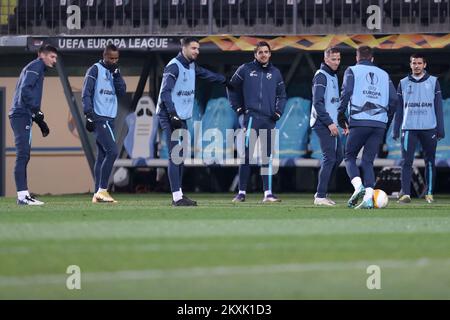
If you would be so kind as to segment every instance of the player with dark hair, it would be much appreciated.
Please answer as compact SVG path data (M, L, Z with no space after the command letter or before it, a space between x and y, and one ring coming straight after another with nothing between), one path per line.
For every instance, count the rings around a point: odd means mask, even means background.
M373 199L373 188L375 184L375 177L373 163L381 145L387 128L396 110L398 101L395 88L387 73L373 64L373 50L367 46L357 48L356 58L357 64L349 67L345 71L338 111L338 122L340 127L344 129L344 134L348 134L345 150L345 161L347 173L355 190L348 202L348 206L357 209L370 209L374 208ZM357 156L364 146L361 162L364 182L360 177L360 171L356 163ZM356 207L358 200L363 197L362 203Z
M97 156L94 169L95 181L94 194L91 202L105 202L112 203L116 202L107 191L108 183L118 152L114 134L114 120L117 115L118 101L117 97L126 94L126 85L120 72L118 63L119 59L119 51L117 47L112 44L108 44L103 52L103 59L89 68L85 77L82 92L82 98L83 108L86 120L86 129L90 132L94 132L96 138L97 152Z
M16 86L12 104L9 114L10 123L15 137L16 159L14 174L17 192L17 204L22 205L43 205L44 203L31 196L28 189L27 180L27 165L30 159L32 127L32 122L35 122L39 127L43 136L46 137L50 131L44 119L44 114L41 110L41 104L43 89L44 74L47 68L52 68L56 65L58 52L56 48L50 45L44 45L38 49L38 57L23 68Z
M271 51L269 43L262 41L256 44L254 51L254 61L241 65L232 77L228 88L230 102L232 107L241 119L241 125L245 131L255 130L258 137L264 129L267 133L266 150L265 150L267 157L271 157L272 151L272 131L275 127L276 123L282 116L286 102L286 97L285 86L280 70L270 63ZM250 150L253 150L256 141L249 141L255 139L246 139L249 143L245 143L245 162L239 166L239 191L232 201L235 202L245 202L247 185L250 174ZM272 179L271 164L269 160L269 163L263 163L261 167L267 169L268 174L262 174L264 193L263 202L280 202L280 199L273 194L271 183Z
M340 64L340 51L334 47L330 47L324 51L324 61L321 65L320 69L316 72L313 79L312 94L312 105L310 121L310 125L317 135L319 139L323 157L318 177L318 182L317 191L314 197L314 204L318 205L333 206L337 204L328 197L327 193L329 181L334 170L341 162L343 158L342 144L337 123L337 109L339 105L339 92L338 79L336 73Z
M445 137L442 100L442 96L439 82L436 77L427 73L425 69L427 65L425 57L421 53L416 53L410 56L410 63L411 73L400 81L397 92L400 100L394 123L393 138L398 139L401 130L402 158L403 157L401 190L398 203L407 203L411 202L410 195L412 167L417 142L419 141L424 152L425 168L425 174L427 186L427 190L425 198L428 203L434 202L433 193L436 173L435 166L435 158L437 141Z
M222 75L210 71L201 67L195 62L199 54L200 45L198 39L191 37L186 37L181 40L181 50L176 57L170 60L164 70L161 87L157 104L157 112L162 130L164 131L169 149L169 158L168 173L172 196L172 206L196 206L197 202L190 199L184 195L182 190L183 162L174 161L173 149L180 142L176 139L172 139L172 133L178 129L187 129L186 120L192 117L196 84L196 77L212 82L226 84L226 78Z

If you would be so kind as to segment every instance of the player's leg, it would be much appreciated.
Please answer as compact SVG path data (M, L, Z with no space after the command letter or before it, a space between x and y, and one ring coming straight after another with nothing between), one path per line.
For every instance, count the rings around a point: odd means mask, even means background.
M94 194L92 200L93 204L94 203L98 202L96 195L100 185L101 175L101 170L105 157L105 152L101 144L96 139L97 155L94 166L94 180L95 178L94 185Z
M421 144L424 152L425 170L425 176L427 185L427 189L426 193L425 198L428 203L434 202L433 193L434 195L434 188L436 177L435 158L437 143L437 135L435 130L422 130L418 133L418 137Z
M354 188L354 191L352 195L349 199L347 203L349 207L355 207L359 199L365 194L365 190L360 176L360 172L356 162L357 157L367 138L371 131L369 130L372 128L362 127L352 127L347 138L345 150L345 164L347 173Z
M169 182L172 194L172 206L195 206L196 202L189 199L184 196L182 190L181 179L183 171L183 162L178 159L175 159L175 157L183 157L183 154L175 155L174 148L180 143L178 138L172 140L172 136L173 130L167 112L161 111L159 114L159 119L161 127L164 132L165 137L168 148L168 174ZM183 120L183 128L186 128L186 124Z
M118 155L118 151L113 130L114 130L114 125L112 121L95 121L96 126L95 131L96 139L103 149L105 155L100 170L100 180L98 190L96 194L96 198L101 201L106 202L116 202L107 191L108 183L113 167L115 161Z
M255 120L252 116L247 115L243 115L244 119L241 125L242 129L244 129L244 159L241 159L241 162L239 166L239 173L238 171L239 179L239 191L237 195L233 198L232 202L244 202L246 194L248 180L251 172L250 161L251 156L250 153L250 149L253 150L256 140L252 132L252 128L254 130Z
M318 128L314 129L319 139L320 144L323 156L320 171L319 169L317 191L314 197L314 205L321 205L332 206L336 204L327 198L327 194L329 182L333 171L335 167L337 159L337 152L338 148L339 138L331 136L328 128Z
M412 165L413 165L415 151L418 137L417 136L417 130L406 130L402 132L401 140L402 152L402 160L401 183L401 190L399 199L398 203L407 203L411 202L410 194L411 186Z
M365 192L364 196L363 201L356 209L369 209L373 208L373 188L375 184L374 161L375 158L378 153L381 144L382 144L385 132L385 128L370 128L372 132L367 138L365 143L361 161L361 166L363 173L363 183L365 188Z
M262 162L261 169L260 167L263 185L264 195L263 202L266 203L282 202L279 198L273 194L272 189L273 169L272 146L272 142L276 137L272 135L276 123L270 119L259 119L258 121L259 123L257 127L259 132L258 131L258 136L260 140L260 151Z
M12 127L15 139L16 155L16 161L14 170L14 174L18 198L17 199L17 204L22 205L42 205L44 203L32 197L29 192L27 184L27 165L30 159L31 145L31 128L32 126L31 117L26 116L10 117L11 128Z

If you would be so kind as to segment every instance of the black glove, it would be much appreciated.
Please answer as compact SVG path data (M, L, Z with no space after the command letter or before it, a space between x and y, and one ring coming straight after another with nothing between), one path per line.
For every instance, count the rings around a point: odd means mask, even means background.
M271 119L276 122L277 121L281 118L281 113L278 111L274 111L276 112L272 115Z
M33 110L32 113L32 120L38 124L43 121L44 121L44 113L42 111L38 110Z
M172 129L174 130L182 128L182 122L178 115L177 115L175 111L174 113L169 113L169 117Z
M348 126L348 120L344 112L340 112L342 113L338 113L338 123L341 128L346 129Z
M37 123L37 124L39 127L41 131L43 137L44 137L48 136L50 132L49 128L47 124L43 119L42 121L38 122Z
M237 107L239 108L235 108L237 109L235 110L238 116L239 116L245 113L245 108L243 107Z
M85 126L88 132L93 132L95 130L94 115L92 112L89 112L85 114L86 122Z
M116 67L113 71L111 71L114 78L116 78L120 77L120 70L117 65L117 69Z

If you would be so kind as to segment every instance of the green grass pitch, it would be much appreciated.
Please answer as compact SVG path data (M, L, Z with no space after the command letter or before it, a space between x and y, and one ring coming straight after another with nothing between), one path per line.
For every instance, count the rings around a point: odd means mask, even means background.
M423 199L414 199L410 205L400 205L391 200L387 209L357 211L345 207L347 195L335 195L338 205L334 208L317 208L312 205L312 195L281 194L282 202L278 204L262 204L260 193L249 195L246 203L235 205L231 202L232 194L188 194L200 202L197 208L170 208L170 194L128 195L117 195L118 205L92 204L90 195L46 196L39 198L48 203L42 207L18 207L13 198L0 198L0 299L303 299L450 299L450 196L437 196L435 204L427 204ZM81 270L81 290L68 290L66 285L68 265L78 265ZM380 266L380 289L368 290L367 285L367 268L370 264Z

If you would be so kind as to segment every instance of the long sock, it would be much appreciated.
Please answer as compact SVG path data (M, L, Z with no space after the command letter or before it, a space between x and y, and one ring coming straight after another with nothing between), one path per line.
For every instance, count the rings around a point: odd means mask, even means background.
M354 177L351 181L352 184L355 190L355 191L359 190L362 184L361 178L359 177Z
M97 192L107 192L107 189L99 188Z
M239 194L241 194L246 195L246 191L245 190L243 191L244 190L239 190Z
M22 191L18 191L17 194L19 200L24 200L26 196L29 196L29 192L28 190L24 190Z
M182 199L183 195L181 191L177 191L172 193L173 199L173 201L177 202L178 201Z
M363 200L366 201L372 198L373 196L373 192L374 192L373 188L366 188L365 194Z

